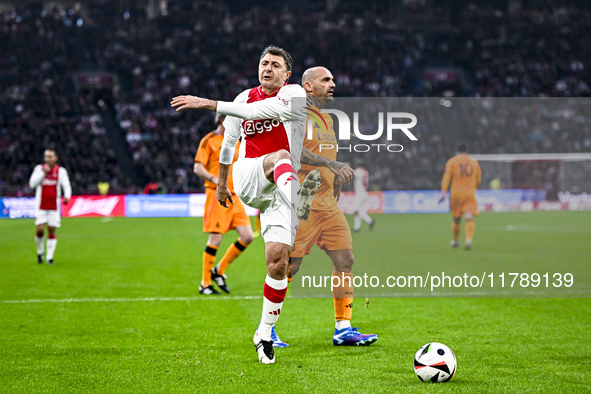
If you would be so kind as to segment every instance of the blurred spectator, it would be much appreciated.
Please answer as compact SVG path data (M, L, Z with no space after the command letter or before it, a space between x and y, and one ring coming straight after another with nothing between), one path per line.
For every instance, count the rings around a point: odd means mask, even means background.
M108 182L98 182L97 186L99 195L103 196L108 195L110 187L110 183Z
M157 194L161 189L159 184L154 182L151 182L147 184L146 185L144 188L143 194Z
M330 67L337 80L337 96L380 97L438 96L445 93L481 97L578 97L591 95L591 42L586 38L591 27L589 6L568 2L551 2L541 7L525 4L517 14L475 2L467 6L453 23L442 22L427 29L413 28L388 13L389 2L377 2L371 5L341 2L329 10L315 4L313 12L293 0L287 0L283 8L261 8L257 2L236 4L228 1L199 0L191 3L171 2L152 17L142 4L111 1L100 5L78 5L75 11L57 6L47 11L0 12L0 194L32 193L25 184L31 157L37 157L49 141L58 146L64 163L77 178L72 180L75 193L97 193L97 181L109 181L113 193L136 192L149 182L157 182L166 193L202 192L202 183L192 174L193 154L202 138L213 126L213 117L204 111L174 112L168 101L177 94L196 94L230 101L245 88L258 85L255 61L269 42L288 49L296 59L291 83L298 83L303 70L318 63ZM591 132L585 121L584 108L556 111L530 103L525 116L517 114L510 102L478 100L465 105L462 120L450 131L448 119L426 110L424 125L415 127L420 143L406 145L403 153L378 155L367 165L371 184L383 189L436 189L447 157L452 156L457 139L468 142L473 153L591 152ZM116 75L121 83L110 93L75 89L71 74L91 65ZM425 68L450 67L461 71L462 81L455 91L423 79ZM123 137L134 171L139 177L135 186L121 169L106 126ZM419 8L406 11L421 14L426 10ZM351 160L346 152L341 158Z

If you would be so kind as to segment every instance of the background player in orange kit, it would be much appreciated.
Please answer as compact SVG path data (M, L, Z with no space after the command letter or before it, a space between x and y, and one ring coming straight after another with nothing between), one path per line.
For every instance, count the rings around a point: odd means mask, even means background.
M302 166L297 174L301 181L315 168L321 173L321 185L314 198L308 220L300 220L291 258L291 276L295 275L301 265L304 256L309 254L312 247L315 243L328 254L333 264L333 275L339 278L340 286L333 289L335 320L335 331L332 343L337 346L353 346L370 345L378 340L378 336L373 334L361 334L358 329L351 327L353 300L352 269L354 260L351 231L344 214L337 205L337 198L340 192L340 185L344 182L349 183L353 177L353 170L347 166L347 179L340 178L335 190L335 174L328 168L328 162L336 161L337 149L320 149L321 144L337 145L332 116L320 112L328 102L333 101L334 78L330 71L323 67L315 67L305 71L302 78L302 84L307 94L308 123L313 125L312 139L305 138L304 145L310 152L323 157L326 161L323 167L316 167L314 161L302 158Z
M210 295L219 293L211 286L211 280L215 281L218 287L226 293L230 292L226 282L225 270L245 249L254 239L251 223L240 200L235 196L231 172L228 181L228 187L232 193L235 203L228 208L222 207L218 202L216 196L216 189L218 182L217 175L219 171L219 156L225 130L223 125L224 115L217 114L215 120L217 128L202 138L195 158L194 173L204 179L206 191L206 201L203 220L203 231L210 234L203 257L203 269L202 280L199 290L200 294ZM222 235L234 228L239 234L238 240L229 247L217 266L214 267L216 253L222 240ZM238 154L239 144L237 144L235 152L235 161Z
M478 161L467 154L467 148L465 144L459 144L457 150L457 154L447 161L444 174L441 183L441 195L439 203L443 201L451 180L450 197L450 207L453 218L452 229L452 234L453 238L450 244L456 249L459 245L460 224L463 215L465 219L465 247L468 251L471 247L475 229L474 217L478 215L478 207L475 196L475 193L481 181L481 170Z

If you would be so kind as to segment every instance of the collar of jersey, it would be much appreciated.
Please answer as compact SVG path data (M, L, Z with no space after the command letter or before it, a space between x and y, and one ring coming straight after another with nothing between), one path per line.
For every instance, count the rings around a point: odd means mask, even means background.
M260 94L264 97L274 97L278 94L279 90L281 90L282 87L287 85L287 82L285 82L283 86L270 95L268 95L263 91L262 90L262 86L261 84L258 88Z

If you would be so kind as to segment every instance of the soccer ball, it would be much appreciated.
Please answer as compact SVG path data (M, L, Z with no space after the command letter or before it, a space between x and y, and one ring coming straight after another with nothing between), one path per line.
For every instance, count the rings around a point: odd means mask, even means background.
M414 367L416 375L424 382L434 382L432 383L446 382L452 379L456 371L457 364L455 355L451 349L445 345L437 342L432 342L421 347L417 352L414 358Z

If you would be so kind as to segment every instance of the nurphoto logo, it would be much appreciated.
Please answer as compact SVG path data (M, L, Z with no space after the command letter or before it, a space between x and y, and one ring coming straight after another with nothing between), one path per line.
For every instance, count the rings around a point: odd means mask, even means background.
M377 117L377 130L373 133L362 133L359 118L359 112L353 112L353 122L350 121L349 115L342 110L325 108L319 111L323 114L332 114L338 120L338 134L337 139L340 141L351 141L352 135L362 141L377 141L381 139L385 132L387 143L366 143L343 145L325 143L320 145L320 151L332 150L364 153L372 151L380 152L383 151L394 153L402 152L404 148L401 144L395 143L390 143L400 132L413 142L419 139L409 130L417 125L417 118L414 114L406 112L378 112ZM311 115L307 122L307 138L312 140L313 126L313 122L317 120ZM409 121L400 123L405 119Z

